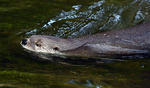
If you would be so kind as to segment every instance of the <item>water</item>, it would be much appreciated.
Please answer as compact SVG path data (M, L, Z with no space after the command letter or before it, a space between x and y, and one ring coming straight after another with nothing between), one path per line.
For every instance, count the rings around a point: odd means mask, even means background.
M117 62L110 62L104 63L100 62L96 64L97 63L86 64L87 62L83 63L86 65L71 65L68 63L59 63L51 62L46 60L42 60L24 51L20 45L20 41L24 38L30 36L34 34L43 34L50 35L67 38L71 37L78 37L86 35L94 34L98 32L113 30L123 28L125 28L142 23L142 22L150 20L150 0L92 0L94 1L88 0L41 0L28 0L24 1L12 0L0 0L0 88L63 88L149 88L150 76L149 77L150 70L150 62L149 58L137 60L132 60Z

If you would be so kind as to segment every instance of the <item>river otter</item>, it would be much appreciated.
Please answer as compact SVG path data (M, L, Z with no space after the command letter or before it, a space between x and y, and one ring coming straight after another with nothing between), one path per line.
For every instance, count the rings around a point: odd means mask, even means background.
M145 55L149 55L150 45L150 22L146 22L148 23L141 24L134 27L129 28L120 30L113 30L96 34L95 35L85 36L84 36L80 38L65 39L51 36L41 35L33 35L29 38L27 38L21 41L21 45L26 49L31 51L45 53L62 56L71 56L88 57L92 57L97 58L110 56L126 56Z

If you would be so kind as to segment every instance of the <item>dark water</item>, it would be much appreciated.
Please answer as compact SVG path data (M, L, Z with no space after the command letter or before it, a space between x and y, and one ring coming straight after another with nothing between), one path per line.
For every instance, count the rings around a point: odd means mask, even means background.
M93 34L99 32L113 30L122 28L126 28L150 20L150 0L27 0L23 1L19 0L0 0L0 88L150 88L150 62L149 58L143 59L130 60L118 62L91 64L82 65L70 65L67 63L58 63L42 60L36 57L34 57L30 54L25 52L19 43L20 43L21 39L34 34L43 34L52 35L60 37L76 37Z

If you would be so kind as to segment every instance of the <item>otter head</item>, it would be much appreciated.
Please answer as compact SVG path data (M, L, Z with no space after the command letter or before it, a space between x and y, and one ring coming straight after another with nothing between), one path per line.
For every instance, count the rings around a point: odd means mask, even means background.
M56 37L51 36L39 35L32 35L31 37L24 39L21 41L21 45L26 49L31 51L44 53L57 54L65 54L62 52L78 48L86 43L82 42L82 43L76 40L66 39L64 39Z

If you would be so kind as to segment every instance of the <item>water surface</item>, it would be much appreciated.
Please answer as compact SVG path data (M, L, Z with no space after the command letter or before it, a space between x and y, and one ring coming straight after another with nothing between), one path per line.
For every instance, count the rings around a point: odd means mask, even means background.
M57 36L58 37L71 38L94 34L100 32L130 27L141 23L150 20L150 0L87 0L31 0L20 1L16 0L0 0L0 88L148 88L150 85L150 62L149 58L123 61L119 62L95 63L88 64L84 63L86 65L71 65L67 63L59 63L51 62L46 60L42 60L24 51L20 45L20 41L24 38L30 36L34 34L41 34Z

